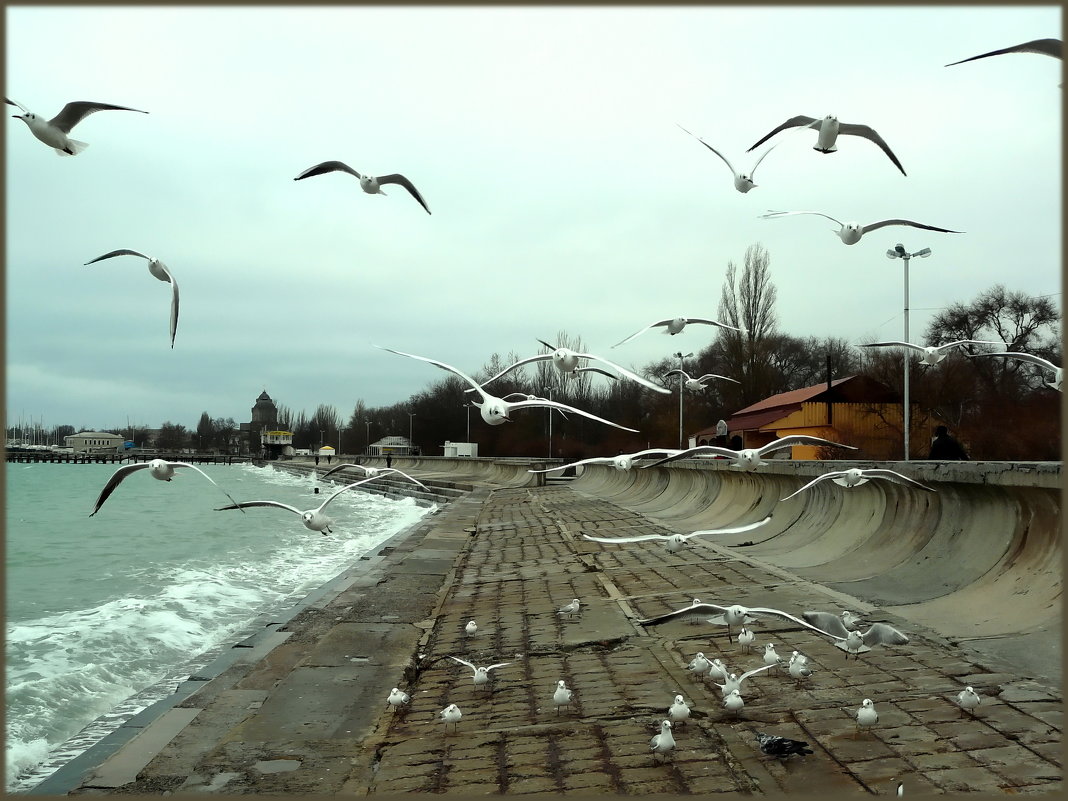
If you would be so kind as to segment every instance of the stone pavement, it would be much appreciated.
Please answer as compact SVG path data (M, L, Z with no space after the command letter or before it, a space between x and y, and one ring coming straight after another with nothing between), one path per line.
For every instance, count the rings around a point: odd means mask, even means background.
M1058 688L1019 678L1005 665L981 664L935 635L843 595L698 538L673 555L658 541L616 545L586 541L582 532L611 536L670 532L635 513L559 486L481 490L429 519L418 538L382 557L386 569L282 627L285 640L249 669L224 673L182 703L189 724L121 784L90 779L76 792L369 793L749 793L891 793L897 778L908 792L1046 793L1061 789L1061 696ZM823 638L781 618L764 616L754 626L757 649L747 655L716 626L679 619L643 629L635 620L686 606L695 596L706 602L771 607L788 611L857 609L906 631L912 641L849 659ZM685 670L696 652L723 659L734 673L758 667L766 641L787 657L795 649L808 655L816 674L800 689L789 677L760 673L742 685L745 707L738 720L722 709L719 689ZM676 693L692 707L691 718L674 729L677 749L661 760L648 746ZM815 753L783 762L761 755L752 732L757 729L809 742ZM492 672L491 690L474 688L469 669L446 658L450 654L480 664L512 662ZM873 698L880 722L870 731L857 732L851 714L865 698ZM974 718L963 715L952 699L968 684L984 698ZM464 712L457 733L447 732L437 713L452 702ZM560 678L576 693L571 707L556 712L551 697ZM392 685L411 693L411 707L394 712L384 703ZM570 619L555 612L574 597L583 600L582 614ZM470 618L480 627L472 638L462 631Z

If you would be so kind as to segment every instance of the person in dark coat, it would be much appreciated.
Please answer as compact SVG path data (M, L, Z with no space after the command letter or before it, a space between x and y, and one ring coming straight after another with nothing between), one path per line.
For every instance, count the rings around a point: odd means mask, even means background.
M935 431L935 436L932 442L928 458L932 460L970 460L959 440L949 434L946 426L940 424Z
M392 460L392 454L387 453L386 460L387 469L391 468Z

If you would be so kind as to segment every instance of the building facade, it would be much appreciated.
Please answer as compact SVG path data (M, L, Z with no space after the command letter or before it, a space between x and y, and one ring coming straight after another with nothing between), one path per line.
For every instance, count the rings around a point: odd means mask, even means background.
M88 431L65 436L64 440L66 448L71 448L75 453L84 452L119 452L124 450L125 437L105 432L98 432Z

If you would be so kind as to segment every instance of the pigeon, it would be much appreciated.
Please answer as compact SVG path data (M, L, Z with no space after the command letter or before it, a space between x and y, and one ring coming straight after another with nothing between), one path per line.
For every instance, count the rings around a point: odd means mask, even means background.
M812 148L825 154L837 152L835 141L839 135L854 135L863 137L873 142L884 152L903 175L907 175L899 160L879 134L869 126L859 124L841 123L835 115L828 115L821 119L801 115L790 118L756 142L747 152L750 152L776 134L789 128L802 127L818 130L817 144Z
M383 477L390 474L397 474L413 482L425 490L430 490L427 486L410 475L396 468L377 468L351 463L343 463L332 468L322 475L320 479L325 479L334 473L347 468L354 468L362 471L367 478Z
M716 685L721 691L721 696L725 698L732 691L736 690L740 692L742 684L746 679L757 674L770 669L776 665L766 664L764 666L750 670L742 674L740 677L733 673L725 679L724 685Z
M392 174L375 177L367 175L362 175L341 161L326 161L305 170L293 180L299 180L336 171L345 172L357 178L363 191L369 194L385 194L381 189L382 185L393 184L400 185L412 195L428 214L431 213L424 199L414 185L404 176L400 174Z
M913 350L923 354L918 363L929 366L936 365L944 359L952 348L973 344L987 344L1004 346L1005 342L964 339L937 346L923 346L901 341L876 342L858 345L863 348L890 347L903 348Z
M1063 45L1062 40L1053 38L1038 39L975 56L945 65L947 67L997 55L1015 53L1033 53L1063 59L1062 51Z
M772 643L767 643L765 646L765 651L762 657L765 665L776 668L777 672L782 667L785 662L776 652Z
M94 516L122 481L127 477L140 470L148 470L150 475L157 480L166 481L171 481L175 474L175 470L179 468L191 468L203 476L214 485L218 486L214 480L193 464L180 462L171 462L161 459L153 459L147 462L126 465L119 468L113 473L101 491L89 516ZM237 503L225 490L221 490L232 502Z
M556 688L553 697L553 701L558 714L560 706L569 706L573 696L573 691L565 686L565 680L558 680Z
M878 723L878 714L875 709L871 699L864 698L862 702L862 706L854 713L858 731L862 728L870 728Z
M474 635L477 631L478 627L474 620L471 620L465 625L464 629L465 633L470 636Z
M489 671L512 664L511 662L493 664L488 666L477 666L466 660L452 656L447 657L473 670L473 683L475 687L488 685L490 678Z
M394 708L410 703L410 695L395 687L391 691L387 700L388 705Z
M667 712L669 720L674 724L680 723L686 720L690 715L690 708L686 704L682 695L676 695L673 702L669 707Z
M558 609L556 614L565 614L570 618L575 614L579 612L581 604L578 598L574 599L568 604Z
M739 716L744 706L744 702L738 689L734 689L727 694L723 701L723 705L726 710L732 712L735 717Z
M779 758L786 758L794 754L803 755L815 753L808 746L806 742L798 741L757 731L754 733L758 741L761 752L767 755Z
M737 643L742 646L746 653L750 651L755 639L755 634L750 630L743 626L740 630L737 637Z
M975 692L971 686L968 686L956 696L957 702L961 709L961 717L966 712L974 716L974 710L980 705L981 701L980 696Z
M797 490L779 500L786 501L817 484L829 479L839 486L849 488L862 485L873 479L880 479L887 480L893 483L912 486L922 490L934 492L934 489L894 471L889 469L875 468L866 469L852 468L847 470L828 472L807 483Z
M600 464L609 465L620 471L627 471L633 468L636 459L652 456L653 454L662 455L668 455L679 452L677 449L653 448L629 454L622 454L612 457L595 457L584 459L566 464L541 470L527 470L531 473L544 473L587 464Z
M965 233L960 231L937 227L904 219L897 218L884 220L864 225L854 222L844 223L828 215L813 211L770 211L760 217L764 219L776 219L786 216L806 214L821 216L833 221L839 225L839 230L835 232L844 244L853 245L859 242L864 234L890 225L901 225L939 232L952 233Z
M1062 391L1063 368L1058 367L1048 360L1032 354L1019 352L995 352L991 353L968 354L969 358L994 357L1012 358L1024 362L1035 364L1046 370L1052 371L1054 375L1052 381L1046 383L1046 385L1058 391Z
M707 445L691 447L641 467L646 469L682 459L703 455L712 455L721 456L731 460L731 467L748 471L752 471L767 464L762 458L775 451L798 445L806 445L836 447L854 450L858 448L807 435L791 435L777 439L758 448L735 450L718 446Z
M773 150L775 146L771 147L760 156L748 173L737 171L724 155L700 138L680 126L682 130L695 138L716 155L728 166L732 173L734 181L734 186L738 192L746 193L756 186L753 180L756 169L765 157Z
M59 156L71 156L79 154L88 147L87 143L71 139L67 136L73 127L90 114L103 110L124 110L147 114L147 112L127 107L90 101L75 101L66 104L59 114L47 121L30 111L20 103L5 98L7 104L18 107L23 113L12 117L23 120L36 138L53 148Z
M317 508L303 511L284 503L273 501L250 501L234 504L216 509L216 511L223 511L253 507L277 507L299 515L304 526L309 530L321 532L325 537L328 533L332 533L333 519L323 513L327 505L344 492L366 483L372 479L364 479L340 488L320 504Z
M637 542L655 540L663 541L667 550L673 553L678 551L687 545L687 540L700 535L733 534L745 532L762 526L771 520L771 515L767 515L763 520L737 527L721 529L705 530L700 530L687 534L661 535L657 534L641 535L630 537L594 537L584 533L582 537L590 541L613 544Z
M172 284L172 300L171 304L169 328L171 346L173 350L179 314L179 289L172 274L165 264L158 260L135 251L127 249L119 249L103 255L85 264L85 266L113 257L123 255L132 255L149 260L148 268L151 275L161 281Z
M454 731L458 728L458 724L462 716L460 709L454 704L450 704L438 714L444 722L447 730L450 723L454 725Z
M614 348L627 342L654 327L665 327L665 333L673 336L681 332L689 324L707 324L744 333L745 329L721 323L712 319L698 318L676 317L653 322L610 347Z
M707 382L713 379L719 379L741 384L740 382L734 379L716 374L708 373L696 378L691 377L686 371L677 368L669 371L664 374L664 379L674 375L679 375L686 388L695 391L702 391L707 388Z
M653 736L650 742L651 750L657 755L661 755L669 753L676 745L671 733L672 723L668 720L664 720L661 724L661 730L659 734Z

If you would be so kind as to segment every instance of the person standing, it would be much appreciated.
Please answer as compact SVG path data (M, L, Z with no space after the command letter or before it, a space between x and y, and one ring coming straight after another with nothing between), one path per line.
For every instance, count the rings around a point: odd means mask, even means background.
M391 466L392 462L392 455L391 453L387 453L386 458L386 462L387 468L388 470Z
M941 425L935 429L935 436L932 441L928 459L935 460L970 460L964 449L958 440L948 433L948 427Z

